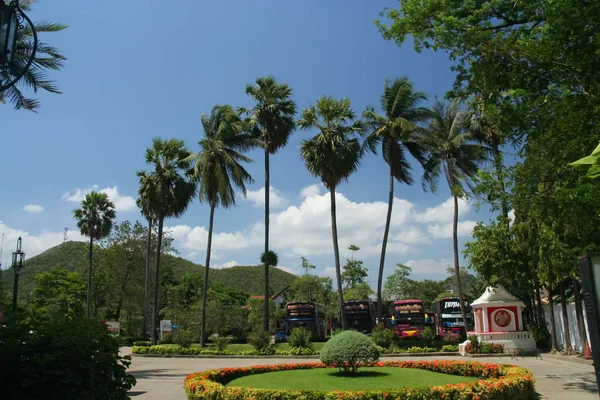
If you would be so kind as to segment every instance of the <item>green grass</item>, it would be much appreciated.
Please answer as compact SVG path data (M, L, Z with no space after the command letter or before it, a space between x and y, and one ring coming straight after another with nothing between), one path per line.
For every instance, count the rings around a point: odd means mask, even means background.
M337 369L327 368L272 372L241 377L230 382L225 386L243 386L257 388L288 390L303 390L307 389L320 390L362 390L369 389L380 390L396 388L407 386L413 387L422 386L435 386L453 383L474 382L480 378L449 375L416 369L389 367L366 367L360 369L355 376L343 376Z

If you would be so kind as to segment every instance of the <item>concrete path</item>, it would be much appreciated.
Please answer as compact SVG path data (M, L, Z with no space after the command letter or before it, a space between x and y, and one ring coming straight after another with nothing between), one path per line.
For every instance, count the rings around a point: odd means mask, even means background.
M161 358L139 357L133 356L130 371L137 379L137 384L129 394L133 400L160 400L164 399L185 400L186 396L183 387L183 380L187 374L214 368L301 362L297 359L249 359L189 358ZM533 357L520 358L516 360L505 357L501 358L487 358L467 359L476 361L496 363L505 363L517 365L527 368L533 371L536 381L536 387L543 399L556 400L599 400L593 366L552 359L537 360ZM468 360L461 357L415 357L411 360L431 360L435 359ZM122 348L121 353L129 354L131 348ZM410 358L401 358L402 361Z

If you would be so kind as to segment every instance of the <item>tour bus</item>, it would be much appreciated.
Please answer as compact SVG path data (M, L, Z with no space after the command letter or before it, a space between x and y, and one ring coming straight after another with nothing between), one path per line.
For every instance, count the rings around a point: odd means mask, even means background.
M464 336L466 334L458 297L454 297L452 298L443 298L433 303L432 307L436 317L436 333L441 336L443 336L450 332L456 333ZM471 330L473 325L472 312L468 298L463 299L466 308L467 316L467 329Z
M344 312L346 319L348 328L356 330L365 334L370 334L374 326L374 316L375 310L371 301L367 300L350 300L345 302L344 303Z
M325 316L325 308L323 305L313 302L288 302L285 307L285 335L288 336L294 328L301 327L305 327L311 331L314 339L324 339L326 335L328 322Z
M402 338L409 337L418 337L423 332L425 325L425 314L422 300L401 300L394 302L393 308L393 323L397 335Z

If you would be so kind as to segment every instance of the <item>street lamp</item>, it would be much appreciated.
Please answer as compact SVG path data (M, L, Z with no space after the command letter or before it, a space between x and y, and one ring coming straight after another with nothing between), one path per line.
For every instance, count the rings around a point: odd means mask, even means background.
M12 86L25 75L34 60L38 45L38 40L36 31L34 25L27 15L20 9L18 0L14 0L7 4L4 0L0 0L0 69L6 71L13 79L0 85L0 93ZM20 56L25 49L18 45L17 40L19 30L24 28L24 21L29 25L33 38L33 45L26 61Z
M13 297L12 308L13 312L15 312L17 307L18 285L19 278L20 272L23 266L23 262L25 254L21 249L22 240L20 236L17 241L17 248L14 253L13 251L12 264L14 275Z

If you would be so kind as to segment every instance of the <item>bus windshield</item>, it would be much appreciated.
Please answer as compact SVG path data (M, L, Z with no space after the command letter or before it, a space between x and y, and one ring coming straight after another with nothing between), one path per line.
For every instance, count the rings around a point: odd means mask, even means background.
M420 325L424 325L425 319L422 303L405 303L399 304L395 303L394 306L394 313L395 321L396 325L409 325L413 326Z

